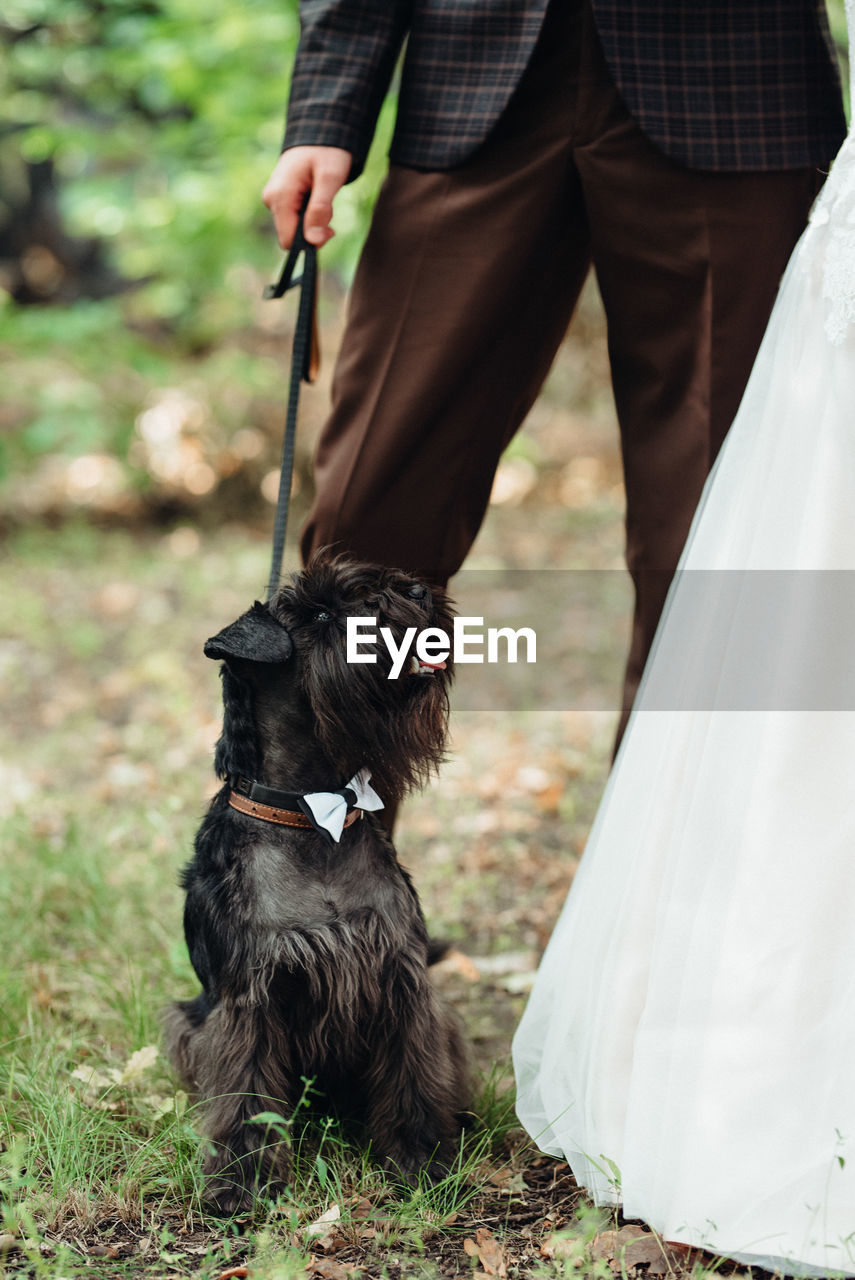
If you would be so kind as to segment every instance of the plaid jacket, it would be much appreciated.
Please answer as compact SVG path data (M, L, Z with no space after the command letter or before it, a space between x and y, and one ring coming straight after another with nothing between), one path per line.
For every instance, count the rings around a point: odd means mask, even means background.
M782 169L825 163L833 157L845 133L838 75L823 0L592 0L606 58L625 103L647 135L672 158L697 168L731 170ZM548 0L300 0L301 33L293 74L284 146L312 143L340 146L354 153L354 175L362 166L402 43L408 37L391 159L402 166L443 170L463 162L485 138L508 101L528 61L539 32Z

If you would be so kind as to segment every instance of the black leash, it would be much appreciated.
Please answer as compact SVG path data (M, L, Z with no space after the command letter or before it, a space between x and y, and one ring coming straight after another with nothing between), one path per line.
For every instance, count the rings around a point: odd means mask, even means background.
M266 596L269 601L279 588L285 541L293 468L298 406L301 381L313 381L313 348L317 271L316 248L305 240L303 225L304 204L293 241L278 280L265 288L263 298L280 299L288 290L300 286L300 296L292 350L288 403L283 444L279 488L274 522L272 558ZM304 256L302 274L294 279L294 271L301 252Z

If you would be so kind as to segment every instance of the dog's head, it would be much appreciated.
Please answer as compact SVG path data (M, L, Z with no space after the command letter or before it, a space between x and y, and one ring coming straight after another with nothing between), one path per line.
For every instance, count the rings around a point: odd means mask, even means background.
M243 719L241 738L256 732L259 718L269 727L277 719L293 740L309 732L320 745L340 786L362 767L369 768L376 789L389 804L425 781L443 760L448 720L448 691L453 661L432 658L444 635L451 650L452 610L446 594L403 572L321 553L266 605L258 605L205 644L206 655L225 660L224 682L227 710ZM239 747L225 735L218 747L217 771L252 775L257 764L248 743ZM415 657L416 638L429 628L436 633L423 661ZM348 619L363 619L356 651L351 623L351 651L348 655ZM240 687L250 692L250 699L238 697ZM364 661L349 661L357 651Z

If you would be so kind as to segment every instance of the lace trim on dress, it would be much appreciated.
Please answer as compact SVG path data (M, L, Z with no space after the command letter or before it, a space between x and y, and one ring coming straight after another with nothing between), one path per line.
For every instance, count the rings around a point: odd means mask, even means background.
M826 303L825 333L832 344L841 346L855 320L855 135L850 134L833 165L829 176L810 217L810 235L815 242L820 234L823 242L817 261L822 271L821 294ZM813 252L820 246L813 244Z
M825 331L830 341L837 346L843 343L850 325L855 321L855 225L834 229L827 247L823 284L823 298L828 301L829 307L825 323Z

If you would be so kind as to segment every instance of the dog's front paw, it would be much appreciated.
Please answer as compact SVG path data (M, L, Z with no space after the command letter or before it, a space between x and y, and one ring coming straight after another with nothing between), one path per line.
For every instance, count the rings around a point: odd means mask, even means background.
M211 1178L206 1180L202 1197L202 1203L205 1211L216 1216L226 1217L252 1212L254 1205L254 1197L246 1187L228 1178Z
M212 1148L203 1164L204 1188L201 1200L208 1211L221 1216L252 1212L260 1201L270 1197L287 1182L290 1171L290 1155L285 1143L237 1154L234 1141L231 1145L219 1144Z
M240 1213L247 1213L253 1210L258 1193L258 1168L255 1160L249 1155L238 1156L221 1146L209 1155L203 1165L204 1187L201 1200L207 1211L218 1216L230 1216Z

